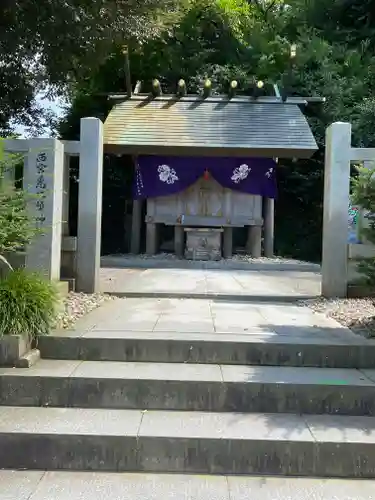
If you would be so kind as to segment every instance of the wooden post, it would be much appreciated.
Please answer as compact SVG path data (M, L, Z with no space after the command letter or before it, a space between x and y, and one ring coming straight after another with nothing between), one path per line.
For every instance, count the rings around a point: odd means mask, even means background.
M182 258L184 253L184 230L183 226L177 225L175 226L174 227L175 249L175 253L177 257Z
M204 83L203 92L204 97L209 97L211 95L212 85L211 80L207 79L206 79Z
M274 199L265 197L263 200L263 207L264 229L264 253L265 257L272 257L274 254Z
M252 257L257 258L261 256L261 230L262 230L261 226L249 226L248 230L247 251Z
M185 80L181 79L178 82L177 87L177 91L176 93L178 97L182 97L186 95L187 94L187 90Z
M148 222L146 228L146 251L147 255L155 255L157 252L157 228L158 230L157 224L152 222Z
M162 93L161 85L159 81L160 80L154 79L152 83L152 95L155 97L157 97L161 95Z
M134 199L133 202L132 225L131 244L131 254L139 254L140 252L141 229L142 217L142 199Z
M223 241L223 257L227 259L232 257L233 253L233 228L231 227L226 227L224 228Z

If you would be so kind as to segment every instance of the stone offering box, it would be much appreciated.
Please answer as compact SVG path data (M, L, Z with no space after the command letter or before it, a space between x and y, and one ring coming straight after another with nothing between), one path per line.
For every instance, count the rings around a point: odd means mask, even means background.
M221 235L224 229L212 228L184 228L187 236L186 239L185 258L191 260L220 260L222 256L221 243Z

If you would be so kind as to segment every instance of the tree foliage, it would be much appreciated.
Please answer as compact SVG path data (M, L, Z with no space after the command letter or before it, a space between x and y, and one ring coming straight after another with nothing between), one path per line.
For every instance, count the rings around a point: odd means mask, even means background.
M373 167L369 169L367 168L361 167L357 169L357 175L353 178L352 185L352 202L355 204L360 206L366 216L367 227L361 228L361 237L366 241L375 245L375 168ZM357 271L362 275L368 285L375 286L375 258L360 258L358 261Z
M326 127L335 120L351 121L353 129L353 144L359 146L373 146L375 141L375 59L374 55L375 27L375 0L232 0L198 0L170 1L168 9L160 15L165 0L132 1L95 0L45 0L37 3L30 0L16 3L20 11L5 8L6 15L11 17L10 24L24 43L17 43L10 36L0 35L0 47L4 47L3 53L16 54L15 58L9 57L9 64L13 64L8 76L20 70L19 100L20 110L25 95L32 97L35 74L24 62L30 63L32 54L38 54L38 68L42 68L40 80L58 85L67 80L72 102L58 130L65 139L78 138L80 117L91 115L104 119L110 108L104 93L125 91L124 59L120 49L126 38L131 45L130 57L133 86L138 79L144 82L143 91L147 91L153 78L160 79L164 92L174 92L179 79L184 77L190 93L199 92L204 78L211 78L214 92L226 92L231 79L239 81L239 92L250 93L254 81L262 78L271 89L274 82L293 95L325 96L326 102L323 106L311 105L305 111L320 148L312 160L279 162L279 197L276 209L277 250L281 253L297 257L318 260L320 256L323 188L324 137ZM289 53L291 43L297 44L297 56L291 68ZM62 38L55 35L62 32L66 35Z
M9 132L11 119L30 125L44 118L43 111L34 98L37 91L45 90L47 85L49 92L63 92L80 79L88 77L92 69L104 61L112 44L120 44L135 38L140 41L157 32L160 28L160 8L168 10L173 14L176 1L170 0L2 0L0 10L0 132L4 135Z
M29 214L27 208L27 202L30 201L30 195L25 191L15 187L11 179L14 178L14 172L20 159L17 155L5 155L3 151L3 141L0 140L0 252L1 264L10 267L6 259L7 254L24 248L39 231L36 227L34 219Z

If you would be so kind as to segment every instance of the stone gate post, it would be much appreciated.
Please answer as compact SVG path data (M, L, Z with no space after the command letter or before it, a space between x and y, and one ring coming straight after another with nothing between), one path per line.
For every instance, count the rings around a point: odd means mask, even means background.
M25 160L24 183L24 189L35 196L29 202L29 212L36 220L37 225L41 230L41 234L37 236L27 248L25 265L28 269L42 273L50 279L55 280L60 280L61 247L62 219L63 179L64 145L57 139L30 139L28 143L28 152Z
M347 293L348 273L348 211L350 188L351 131L351 124L338 122L327 128L326 135L325 167L324 178L324 203L323 228L322 275L322 295L326 297L346 297Z
M93 293L99 290L100 253L101 243L102 199L103 171L103 124L98 118L81 118L80 145L79 187L78 218L77 257L77 273L76 286L78 292Z

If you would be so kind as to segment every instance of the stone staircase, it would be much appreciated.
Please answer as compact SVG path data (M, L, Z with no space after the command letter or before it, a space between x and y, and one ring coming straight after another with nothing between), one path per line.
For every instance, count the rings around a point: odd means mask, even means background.
M0 369L0 469L14 469L232 475L259 475L352 478L375 478L375 345L363 339L336 338L328 340L276 336L271 338L237 333L211 333L131 332L121 331L101 332L93 330L85 333L71 332L41 338L39 346L43 359L29 370ZM269 498L264 495L242 498Z

